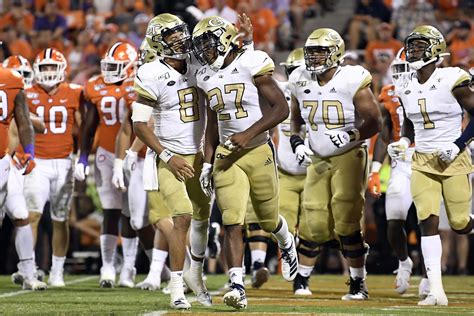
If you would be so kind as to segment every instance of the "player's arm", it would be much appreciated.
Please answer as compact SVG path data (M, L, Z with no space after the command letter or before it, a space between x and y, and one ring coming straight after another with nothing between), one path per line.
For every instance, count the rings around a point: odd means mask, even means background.
M133 103L133 112L132 116L133 124L133 129L137 137L146 145L156 153L158 154L159 158L169 165L177 179L181 181L194 177L194 168L183 159L175 155L169 150L162 146L158 139L148 125L151 118L152 112L155 105L155 101L150 100L138 95L137 101Z
M117 133L115 145L115 155L116 159L124 159L126 154L126 150L130 147L130 141L132 134L132 123L131 119L132 115L132 111L126 111L125 119L122 123L118 133Z
M453 94L457 100L461 107L469 113L471 117L474 115L474 91L469 87L470 82L467 81L454 88ZM461 135L454 143L458 146L459 150L461 151L471 142L474 137L474 120L471 119Z
M25 168L24 174L27 174L31 172L35 166L34 157L34 132L32 123L29 115L29 111L25 101L25 95L22 89L16 96L14 100L14 116L16 124L18 128L20 142L24 150L25 154L19 163Z
M302 118L298 100L297 99L293 94L291 97L291 112L290 127L291 135L293 136L297 136L301 138L303 134L302 127L305 123L304 119Z
M355 95L353 99L355 110L357 114L361 121L361 124L353 131L355 140L362 140L367 139L373 136L377 133L381 131L382 125L382 119L379 106L369 86L366 86L358 91ZM348 134L351 136L351 133Z
M40 117L35 114L31 113L30 112L30 117L33 127L35 133L41 134L45 132L46 128L44 123Z
M290 142L294 155L295 153L297 163L301 166L306 167L310 165L312 161L310 157L313 153L304 143L303 137L304 135L304 131L301 127L306 123L302 117L298 100L293 94L291 97L291 110L290 129L291 133Z
M233 151L240 151L254 138L258 135L274 127L286 119L289 115L289 111L287 103L283 93L278 86L270 74L264 74L253 78L259 94L266 100L271 108L271 111L267 111L262 108L262 117L256 122L243 132L237 133L230 136L228 140L233 146ZM264 105L260 104L261 108Z
M88 161L88 157L92 147L94 136L98 126L100 120L98 111L96 107L88 102L85 104L88 108L84 121L81 120L81 111L76 111L74 115L76 120L77 119L82 122L80 130L81 130L80 145L79 144L80 152L79 159L77 160L74 171L74 177L79 181L84 181L89 172Z
M15 120L12 120L9 127L8 134L8 140L9 138L8 145L8 152L12 157L17 147L20 143L19 138L18 128L17 128Z
M212 164L214 160L214 154L216 149L219 144L219 137L217 117L217 113L208 106L206 106L206 110L207 118L205 135L204 156L204 162Z

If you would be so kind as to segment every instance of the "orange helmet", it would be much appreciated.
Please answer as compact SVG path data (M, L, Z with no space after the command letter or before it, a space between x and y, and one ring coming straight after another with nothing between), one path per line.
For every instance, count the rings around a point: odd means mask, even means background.
M20 55L13 55L4 60L2 64L3 67L12 69L18 72L23 76L23 80L24 84L28 87L32 85L33 79L33 70L28 60L22 56Z
M67 63L66 59L63 54L54 48L47 48L40 52L37 56L34 62L33 69L34 69L36 82L40 84L48 87L52 87L61 82L64 81Z
M406 59L406 55L403 47L398 52L395 58L391 62L389 71L391 75L393 82L397 87L401 87L410 77L412 72L413 72L409 65L409 63Z
M135 47L128 43L124 42L117 42L110 47L101 61L101 70L105 83L112 84L123 80L132 75L133 75L138 57L138 53Z

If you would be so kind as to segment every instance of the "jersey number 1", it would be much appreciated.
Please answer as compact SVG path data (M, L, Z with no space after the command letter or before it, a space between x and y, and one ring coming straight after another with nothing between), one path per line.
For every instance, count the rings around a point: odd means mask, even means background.
M426 99L423 98L418 100L418 104L420 108L420 111L422 115L424 124L423 123L424 129L434 129L435 127L435 126L434 122L431 121L428 115L426 107Z

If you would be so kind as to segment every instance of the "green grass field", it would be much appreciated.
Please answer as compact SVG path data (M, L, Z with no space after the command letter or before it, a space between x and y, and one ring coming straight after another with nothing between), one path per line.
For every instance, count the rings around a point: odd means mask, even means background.
M260 290L253 290L247 285L248 306L247 310L235 312L241 315L252 314L280 315L285 314L299 315L312 314L414 314L461 315L474 314L474 277L445 277L444 282L450 305L449 307L418 308L417 286L420 279L414 278L410 291L402 296L397 295L392 288L394 276L369 276L368 281L370 300L362 302L344 302L339 299L347 290L345 283L346 277L335 275L319 275L313 277L311 285L313 296L305 298L293 297L290 284L282 280L281 276L274 276ZM193 308L188 312L174 312L168 309L169 297L160 291L149 292L132 289L99 289L97 276L68 276L66 280L68 287L60 289L49 289L43 292L27 292L12 284L8 276L0 276L0 314L107 314L111 315L136 314L161 315L186 314L206 314L219 315L231 313L235 311L222 303L222 287L226 281L226 276L220 276L209 276L207 282L209 290L213 293L214 306L210 308L202 307L196 302L192 302ZM189 294L188 299L193 300L193 295ZM141 280L145 276L140 276L136 279Z

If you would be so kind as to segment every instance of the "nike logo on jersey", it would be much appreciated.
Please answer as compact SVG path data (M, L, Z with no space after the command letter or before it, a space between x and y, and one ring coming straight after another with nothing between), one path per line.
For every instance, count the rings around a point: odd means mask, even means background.
M60 103L64 103L68 101L68 99L60 99Z
M0 87L7 85L5 84L0 84Z

